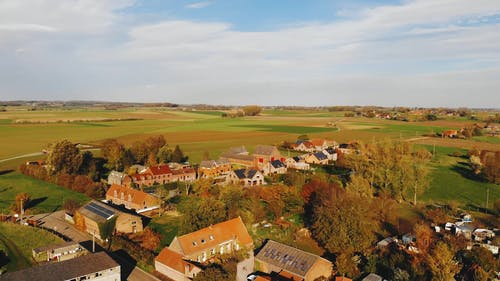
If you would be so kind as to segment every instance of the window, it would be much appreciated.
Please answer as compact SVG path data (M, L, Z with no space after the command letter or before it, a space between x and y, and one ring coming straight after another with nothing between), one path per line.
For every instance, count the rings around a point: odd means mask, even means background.
M205 239L201 239L201 243L204 244L205 243Z
M209 235L209 239L212 240L214 240L214 236L213 235Z
M215 248L214 248L210 250L211 255L215 255L215 251L216 253Z
M192 242L193 246L197 246L197 242L195 241Z

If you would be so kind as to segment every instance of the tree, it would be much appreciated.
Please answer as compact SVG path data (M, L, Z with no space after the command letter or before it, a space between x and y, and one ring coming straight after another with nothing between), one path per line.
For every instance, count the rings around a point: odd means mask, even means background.
M47 163L50 168L51 173L54 174L66 173L67 174L75 174L79 171L83 161L83 157L80 153L80 151L76 145L67 140L63 140L56 143L52 146L47 159Z
M486 281L488 280L488 276L489 274L479 266L477 266L474 270L473 277L473 281Z
M437 242L436 246L428 257L428 263L431 270L432 276L432 281L448 281L455 280L454 277L459 271L459 267L457 263L454 259L454 254L446 243L442 242Z
M299 141L307 141L309 140L309 136L305 134L301 134L303 135L299 135L297 139Z
M76 210L77 210L81 207L79 203L74 199L66 199L63 204L63 208L66 212L67 213L71 215L74 215Z
M179 146L180 145L176 145L176 146L173 152L172 153L172 162L181 163L187 161L188 157L184 156L183 152L182 151Z
M108 252L111 247L112 239L112 238L114 234L116 225L117 216L113 216L113 217L104 222L100 223L98 223L99 235L100 236L102 240L106 241L108 245Z
M107 162L106 167L112 170L122 170L124 167L123 158L125 151L125 147L119 142L115 139L109 139L104 141L102 145L101 152L103 157Z
M208 151L204 151L202 156L202 160L206 160L204 161L210 160L210 155Z
M254 116L259 115L262 110L262 107L255 105L248 105L243 107L243 111L246 116Z
M344 253L344 252L337 255L335 262L336 267L339 273L343 276L351 277L355 277L359 275L360 273L355 261L353 259L353 255L350 253Z
M163 145L159 150L157 154L158 161L161 163L168 163L172 161L172 152L171 148L167 145Z
M146 228L143 232L141 236L142 240L141 245L142 247L151 251L155 251L157 249L160 244L161 239L161 235L150 228Z
M346 189L351 192L353 192L357 194L361 197L373 197L373 191L371 186L368 180L359 175L355 174L356 175L351 176L351 181L347 184Z
M143 141L137 141L133 143L130 149L131 152L134 158L138 163L143 164L145 163L149 154L148 148Z
M430 247L432 243L432 232L430 228L427 224L421 223L416 223L413 230L415 234L416 240L416 245L419 250L423 253L428 253Z
M183 233L187 233L195 231L200 229L223 221L227 219L227 214L226 209L224 203L211 197L207 198L199 198L198 200L190 202L189 206L186 206L186 210L183 211L184 215L182 218L181 231Z
M372 244L376 239L375 232L377 229L377 221L372 217L374 216L369 199L363 199L352 194L339 194L333 197L330 191L325 194L318 194L317 197L322 199L313 203L312 225L311 229L314 236L321 245L331 253L347 253L364 252L370 248Z
M24 212L27 208L28 205L29 207L30 199L30 195L24 192L20 193L18 193L15 197L15 202L11 207L12 211L13 211L16 213L24 213Z
M147 138L144 142L147 149L148 153L156 155L161 147L165 146L167 144L166 140L163 135L159 135L155 136L152 136Z

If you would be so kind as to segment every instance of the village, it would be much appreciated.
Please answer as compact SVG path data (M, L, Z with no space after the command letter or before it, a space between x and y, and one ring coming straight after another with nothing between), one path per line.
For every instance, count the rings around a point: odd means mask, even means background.
M286 150L270 145L256 145L252 154L243 146L231 147L216 160L203 160L197 166L186 162L161 163L153 166L134 164L125 171L110 170L106 183L108 187L103 200L94 200L80 207L49 214L23 216L22 212L2 219L46 229L64 237L67 243L33 249L33 258L43 265L1 275L0 280L25 280L32 277L46 275L50 272L64 272L65 280L119 280L123 275L118 264L106 254L103 247L110 244L116 234L133 235L145 231L150 220L172 210L172 205L165 203L170 199L183 194L190 195L190 187L201 181L208 182L208 186L238 186L242 189L261 187L271 189L277 184L278 176L293 172L314 174L315 169L334 164L341 156L360 154L356 142L339 144L332 140L322 139L299 139L294 143L286 145ZM224 221L217 222L176 237L154 257L154 276L136 267L137 276L131 274L128 280L167 280L184 281L193 280L211 270L214 263L223 267L227 264L234 265L234 272L225 270L227 280L250 281L305 281L324 280L347 281L352 279L339 274L332 260L267 238L257 248L242 218L238 216ZM427 231L433 230L434 242L456 237L464 241L464 250L471 250L475 247L485 248L498 259L498 246L496 238L500 230L476 227L470 214L462 214L458 221L426 225ZM416 233L403 233L397 236L387 237L371 245L372 251L382 251L393 246L410 255L419 255L431 242L430 237L421 236L417 238ZM360 281L382 281L388 277L367 272ZM160 190L154 186L174 186L165 194L159 194ZM34 161L25 165L45 166L42 161ZM271 226L272 222L263 221L260 225Z

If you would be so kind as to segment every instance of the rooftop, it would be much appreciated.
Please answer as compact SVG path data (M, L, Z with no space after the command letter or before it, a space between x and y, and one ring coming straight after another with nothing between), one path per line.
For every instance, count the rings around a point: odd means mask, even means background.
M253 244L253 241L240 217L233 219L210 226L191 233L190 233L177 237L179 243L184 255L188 255L207 249L212 248L220 244L228 241L237 240L240 245L246 245Z
M256 259L278 267L288 272L301 277L305 277L305 276L314 263L323 258L314 254L306 252L296 248L270 240L262 247L262 248L255 257Z
M104 252L98 252L98 253L81 256L76 258L56 263L50 263L21 270L0 275L0 280L19 281L33 280L40 281L60 281L69 280L81 276L109 269L120 266L115 261Z
M85 205L79 209L79 212L83 215L97 222L104 222L110 219L115 215L116 215L118 211L113 208L112 207L100 202L93 200Z

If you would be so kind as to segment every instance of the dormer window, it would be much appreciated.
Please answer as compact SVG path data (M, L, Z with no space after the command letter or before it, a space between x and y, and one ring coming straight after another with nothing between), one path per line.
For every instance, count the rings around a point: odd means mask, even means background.
M201 243L204 244L205 243L205 239L201 239Z
M195 241L192 242L193 246L197 246L197 242Z
M209 235L209 239L212 240L214 240L214 236L213 235Z

